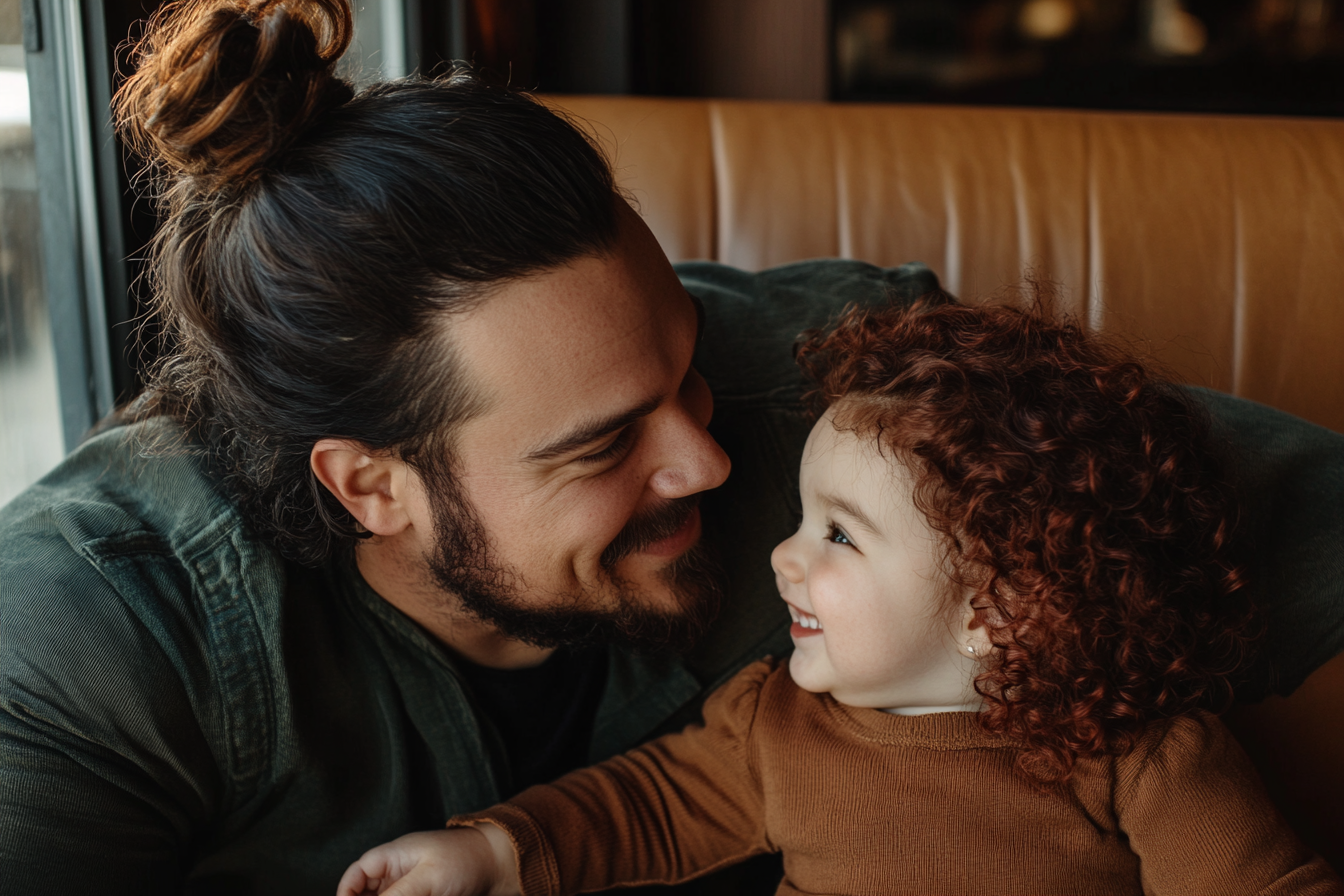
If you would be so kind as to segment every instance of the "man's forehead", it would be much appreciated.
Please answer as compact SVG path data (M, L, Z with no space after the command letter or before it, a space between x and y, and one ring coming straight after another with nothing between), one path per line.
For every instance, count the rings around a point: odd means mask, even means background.
M675 351L688 329L693 336L696 318L694 308L684 291L671 300L637 289L612 289L608 284L577 291L570 282L551 292L544 281L533 281L504 289L452 328L452 338L466 367L485 379L508 384L531 378L541 385L560 385L556 378L600 379L652 352L657 356Z
M640 270L619 258L583 259L561 270L507 285L451 327L451 341L464 372L481 392L489 408L482 417L508 418L489 421L527 440L530 453L586 423L625 413L664 395L684 376L702 317L695 303L668 269L670 279L639 279Z

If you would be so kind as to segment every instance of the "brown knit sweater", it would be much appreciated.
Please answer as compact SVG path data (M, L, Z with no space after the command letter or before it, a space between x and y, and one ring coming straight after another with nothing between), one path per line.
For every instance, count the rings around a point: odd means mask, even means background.
M1343 894L1340 878L1302 846L1273 808L1247 759L1223 725L1209 714L1184 717L1153 728L1125 758L1082 762L1068 791L1042 793L1015 771L1013 743L980 731L971 712L906 717L849 707L795 687L785 666L762 661L746 669L707 701L704 724L658 740L610 761L524 792L508 803L449 822L455 826L490 820L506 830L518 848L524 895L576 893L625 884L678 882L765 851L782 850L786 875L779 893L840 894L956 893L1185 894L1248 893Z

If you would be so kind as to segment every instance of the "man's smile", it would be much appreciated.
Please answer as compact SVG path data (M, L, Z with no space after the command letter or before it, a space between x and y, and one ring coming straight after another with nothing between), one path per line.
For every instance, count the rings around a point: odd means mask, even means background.
M681 526L670 534L643 547L639 552L659 557L674 557L682 554L699 539L701 532L701 516L699 508L694 507Z

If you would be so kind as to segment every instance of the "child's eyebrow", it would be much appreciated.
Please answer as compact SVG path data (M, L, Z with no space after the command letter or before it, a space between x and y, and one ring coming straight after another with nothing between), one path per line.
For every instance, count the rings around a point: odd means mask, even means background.
M844 497L828 494L823 494L818 496L823 504L851 518L860 526L878 538L885 538L884 534L878 525L858 507Z

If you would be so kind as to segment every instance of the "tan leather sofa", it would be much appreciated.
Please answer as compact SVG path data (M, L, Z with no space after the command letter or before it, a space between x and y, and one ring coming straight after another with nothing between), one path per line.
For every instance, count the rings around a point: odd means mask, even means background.
M851 257L885 265L924 260L952 293L970 301L1019 282L1028 268L1062 285L1064 306L1095 326L1136 336L1178 377L1263 402L1344 433L1344 125L1342 121L913 106L873 106L561 96L552 102L588 121L671 259L710 258L751 270L821 255ZM1290 697L1235 710L1229 720L1255 758L1280 803L1314 846L1344 871L1344 659L1343 655L1321 669Z

